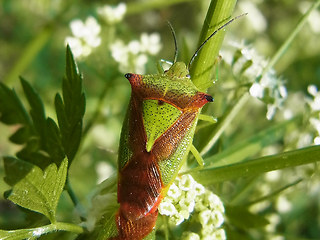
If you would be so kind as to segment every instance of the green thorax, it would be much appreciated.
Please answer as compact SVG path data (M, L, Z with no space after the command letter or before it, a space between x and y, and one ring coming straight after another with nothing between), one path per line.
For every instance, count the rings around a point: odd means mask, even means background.
M146 132L147 138L146 151L150 151L155 141L178 119L187 103L189 98L195 95L198 91L194 84L192 82L188 75L189 73L185 64L181 62L177 62L170 67L170 69L163 74L153 75L145 75L142 80L144 85L152 92L153 96L148 97L142 103L144 127Z

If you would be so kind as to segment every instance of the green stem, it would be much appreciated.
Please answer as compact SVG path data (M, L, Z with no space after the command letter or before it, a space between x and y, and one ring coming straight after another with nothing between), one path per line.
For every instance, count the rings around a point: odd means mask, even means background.
M319 157L320 151L320 146L319 145L308 147L301 149L285 152L278 154L259 158L242 162L219 167L212 167L193 170L183 173L190 173L195 179L197 181L204 185L214 184L214 183L226 181L234 179L241 177L247 177L256 176L263 173L271 171L290 167L294 167L305 164L314 163L320 161Z
M34 239L46 234L53 232L60 231L65 231L80 234L84 232L83 228L77 225L69 223L60 222L56 222L51 224L35 228L23 229L16 230L2 231L0 230L5 239L11 240L22 239Z
M67 177L66 183L65 187L71 200L75 207L79 210L80 218L83 221L87 220L85 219L86 218L82 216L86 215L83 213L85 212L83 207L82 204L81 204L73 190L69 180L69 177Z
M50 224L53 226L51 226L51 230L58 231L66 231L75 233L79 234L84 232L84 229L82 227L75 224L70 223L58 222L54 224ZM50 226L50 225L48 226L49 228Z
M297 35L300 31L308 19L309 16L311 12L320 6L320 0L315 1L313 4L303 16L298 23L296 27L286 40L281 46L268 63L266 67L264 69L262 73L258 78L259 79L260 79L277 63L284 54Z
M190 74L194 84L198 87L200 91L206 91L208 87L212 85L212 70L215 63L225 35L225 31L219 31L214 37L207 42L193 62L190 70ZM212 32L224 23L232 14L237 0L212 0L204 22L198 45L199 45L203 42L210 36Z
M293 186L294 186L303 181L301 178L297 180L273 192L272 193L257 199L250 202L246 202L246 206L254 205L254 204L268 200L274 197L279 196L279 194L287 189L289 189Z

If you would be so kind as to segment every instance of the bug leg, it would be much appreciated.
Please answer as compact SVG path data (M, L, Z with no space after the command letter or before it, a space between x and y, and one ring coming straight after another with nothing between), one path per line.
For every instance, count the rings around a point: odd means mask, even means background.
M212 116L201 114L200 113L198 117L200 121L201 120L206 121L212 123L217 123L217 118L216 118Z
M190 150L193 155L198 163L201 169L204 165L204 161L197 149L195 148L193 144L192 143Z

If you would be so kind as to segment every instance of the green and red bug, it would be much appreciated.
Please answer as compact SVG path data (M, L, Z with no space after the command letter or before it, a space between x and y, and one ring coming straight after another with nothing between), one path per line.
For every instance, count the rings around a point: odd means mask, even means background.
M170 69L161 74L143 75L129 73L124 76L130 81L132 91L129 105L122 128L119 151L118 164L118 201L120 206L114 217L108 239L118 240L131 239L154 239L153 231L156 223L159 205L171 184L176 177L190 150L196 153L192 144L193 137L201 109L206 103L214 101L212 96L198 90L191 80L189 74L189 68L192 62L204 44L220 30L237 18L232 19L212 33L200 46L191 59L188 68L181 62L174 62ZM196 159L201 162L201 157L196 154ZM175 59L177 55L176 50Z

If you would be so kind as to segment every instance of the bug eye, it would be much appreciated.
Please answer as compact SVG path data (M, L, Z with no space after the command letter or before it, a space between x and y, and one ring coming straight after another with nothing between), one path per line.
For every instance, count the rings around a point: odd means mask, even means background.
M186 77L190 79L191 78L190 74L187 74Z
M123 76L126 76L124 77L128 79L133 75L131 73L127 73Z
M205 96L205 97L208 102L213 102L213 100L214 100L212 96L208 95Z

